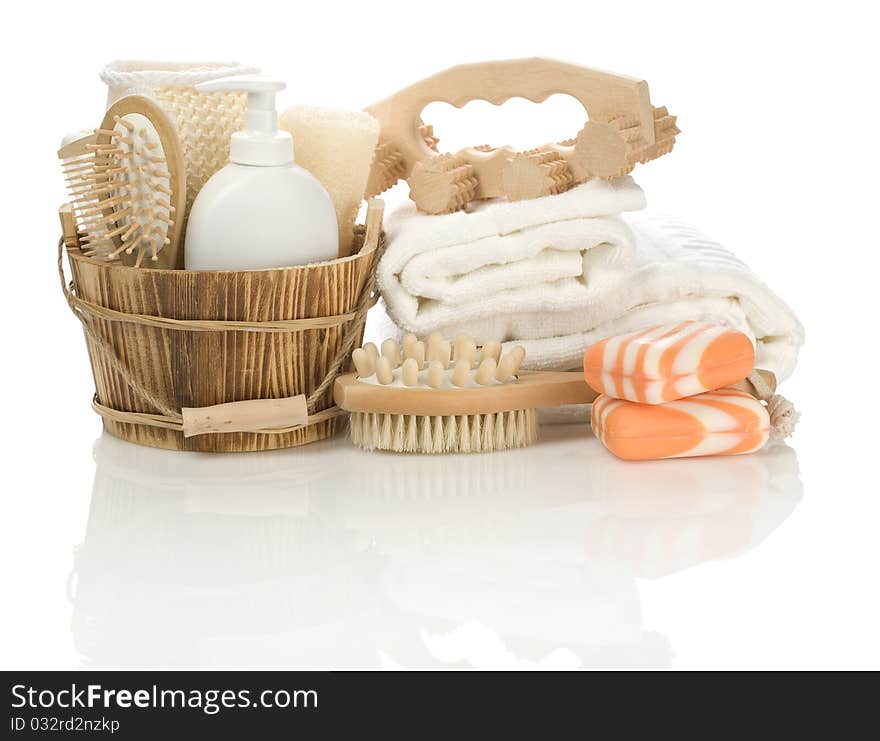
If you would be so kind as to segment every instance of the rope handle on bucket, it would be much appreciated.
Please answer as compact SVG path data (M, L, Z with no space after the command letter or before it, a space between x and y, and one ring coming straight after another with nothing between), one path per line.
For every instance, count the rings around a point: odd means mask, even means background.
M346 362L359 339L367 313L379 298L374 269L364 285L353 312L335 316L261 322L214 320L179 320L154 316L121 312L87 301L76 295L73 282L67 280L64 267L65 238L59 239L57 267L62 291L70 309L81 323L85 333L102 355L142 401L156 409L159 413L128 412L114 409L101 403L96 393L92 401L92 409L106 419L179 431L188 437L199 434L230 432L252 432L266 434L283 434L335 418L347 413L335 406L324 409L316 409ZM312 329L322 329L348 324L339 348L322 381L307 398L303 395L281 399L248 400L198 408L173 409L162 401L155 392L136 380L97 327L96 318L112 322L128 322L165 329L196 332L211 331L297 332ZM372 199L368 204L364 242L358 255L365 256L376 251L374 261L378 261L384 249L381 227L384 204L380 199Z

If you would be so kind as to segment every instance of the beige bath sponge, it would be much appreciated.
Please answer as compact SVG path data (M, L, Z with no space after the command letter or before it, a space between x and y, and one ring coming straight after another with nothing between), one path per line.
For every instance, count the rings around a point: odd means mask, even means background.
M363 198L380 131L379 123L370 115L363 112L303 106L287 108L281 115L279 125L293 136L295 161L314 175L327 189L336 210L339 229L339 257L351 254L354 223Z

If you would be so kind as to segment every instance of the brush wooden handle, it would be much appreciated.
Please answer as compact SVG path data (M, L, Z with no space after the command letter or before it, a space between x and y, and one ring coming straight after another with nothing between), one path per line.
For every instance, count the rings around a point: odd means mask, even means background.
M497 385L463 388L447 388L403 387L364 382L358 379L356 374L348 374L337 378L334 387L334 401L341 408L350 412L386 413L396 415L442 416L483 414L575 404L591 404L599 395L585 383L583 372L519 371L516 381ZM776 380L772 371L756 370L772 390L776 390ZM747 378L734 386L757 397L756 389Z
M340 408L353 412L378 412L399 415L440 416L484 414L592 402L597 394L585 383L582 372L520 371L516 381L502 384L467 388L439 388L385 386L359 380L354 373L337 378L334 388L334 400Z
M62 236L65 246L69 249L78 249L79 245L78 234L74 210L72 204L67 203L62 205L59 209L59 215L62 231Z
M60 160L64 160L92 153L88 146L96 144L96 133L90 132L69 141L58 150L57 155Z

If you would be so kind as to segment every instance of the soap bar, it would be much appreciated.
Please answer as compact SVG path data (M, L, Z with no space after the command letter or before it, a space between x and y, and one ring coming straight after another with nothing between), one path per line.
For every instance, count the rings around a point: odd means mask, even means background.
M753 396L736 388L728 387L688 398L655 405L649 405L603 396L597 398L592 405L591 422L594 433L609 451L624 460L647 460L667 458L715 455L733 455L753 452L761 448L769 437L770 420L766 408Z
M587 383L597 392L611 397L649 404L657 404L694 395L736 383L746 377L754 367L754 348L749 338L744 334L724 326L707 322L686 321L681 323L661 326L605 339L589 347L584 356L584 373Z

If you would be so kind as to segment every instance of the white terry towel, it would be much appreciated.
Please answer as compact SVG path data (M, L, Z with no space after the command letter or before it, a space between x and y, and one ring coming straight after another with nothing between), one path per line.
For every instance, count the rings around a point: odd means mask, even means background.
M465 331L481 341L495 338L522 344L527 352L525 366L538 369L574 369L580 367L585 347L607 336L686 319L721 322L746 333L755 342L757 366L774 372L780 381L792 373L804 332L794 313L730 252L681 221L657 216L629 215L626 221L609 213L640 208L644 201L640 190L628 177L615 182L591 181L562 195L516 203L487 203L474 213L439 216L416 215L409 207L389 218L389 245L377 272L389 316L400 328L422 335L436 330L450 336Z
M616 213L644 208L644 193L629 177L610 182L595 179L563 194L519 202L484 202L470 211L438 216L420 215L411 204L396 210L385 223L389 246L378 268L378 283L393 319L400 327L421 335L439 328L453 327L499 312L558 310L584 305L632 269L632 233Z
M756 366L773 372L779 382L790 376L795 367L798 351L804 340L803 327L791 309L730 252L691 226L671 217L641 214L628 220L636 236L634 268L621 285L607 293L602 302L590 307L574 308L550 315L524 314L505 326L498 322L476 322L457 331L499 333L506 338L518 337L510 331L518 331L530 367L545 369L570 369L581 367L584 349L600 339L656 325L692 320L721 323L743 332L751 338L756 348Z

